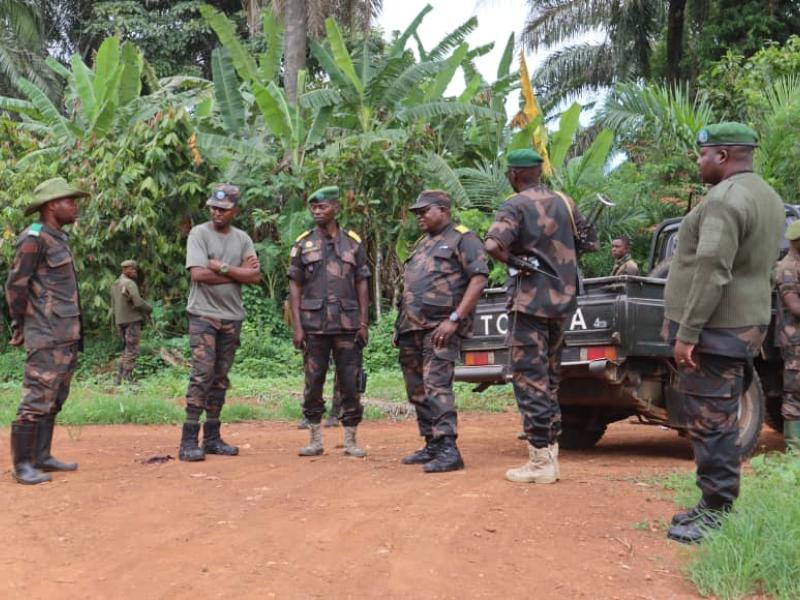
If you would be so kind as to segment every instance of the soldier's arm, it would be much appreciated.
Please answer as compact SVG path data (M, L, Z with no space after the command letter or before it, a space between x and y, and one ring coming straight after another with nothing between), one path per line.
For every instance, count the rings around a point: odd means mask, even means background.
M300 315L300 304L302 292L302 284L294 280L290 280L289 284L290 298L290 308L292 316L293 332L293 344L297 349L301 349L303 345L305 337Z
M629 275L633 276L637 276L641 273L639 269L635 262L631 262L626 269L626 274Z
M12 345L20 345L23 341L23 333L24 321L29 301L28 290L30 279L36 271L39 251L39 240L34 237L27 237L17 249L13 265L8 276L5 289L8 308L11 319Z
M572 211L577 235L580 248L582 252L593 252L598 251L600 247L595 228L589 224L578 208L576 203L572 201Z
M509 249L517 238L517 233L519 229L519 219L516 210L508 203L504 203L497 212L495 220L489 229L486 236L485 247L486 252L494 259L507 264L510 257Z
M782 301L791 314L796 317L800 317L800 295L797 293L800 292L800 284L795 269L779 268L774 275L777 282L777 289Z
M797 292L790 292L785 294L784 294L782 298L786 306L792 315L796 317L800 317L800 297Z
M470 232L465 234L461 240L461 265L464 272L470 279L466 290L456 309L459 315L463 317L472 313L488 281L489 268L486 254L479 238Z
M139 292L138 287L135 283L132 282L124 287L125 295L126 295L134 308L144 314L149 314L153 311L151 305L142 299Z

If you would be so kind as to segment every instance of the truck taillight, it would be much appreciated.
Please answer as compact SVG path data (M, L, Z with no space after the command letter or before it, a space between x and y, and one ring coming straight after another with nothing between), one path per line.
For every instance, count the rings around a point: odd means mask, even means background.
M615 346L594 346L592 347L586 347L581 349L581 357L583 361L590 361L602 360L617 361L617 350Z
M494 364L494 352L477 352L471 351L469 352L465 352L463 356L463 361L465 366L484 366Z

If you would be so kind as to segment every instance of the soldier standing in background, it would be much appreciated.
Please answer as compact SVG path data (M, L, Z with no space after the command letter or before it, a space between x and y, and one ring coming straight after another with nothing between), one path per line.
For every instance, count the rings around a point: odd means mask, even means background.
M612 240L611 245L611 254L615 261L610 276L620 276L625 275L634 276L638 276L640 272L639 268L635 261L631 258L630 251L630 242L625 236Z
M140 350L141 330L143 321L152 311L152 307L141 298L137 281L137 263L133 260L126 260L121 263L122 275L112 284L111 295L114 321L123 342L123 349L118 370L114 380L114 385L120 385L122 381L130 382Z
M511 354L512 383L528 442L529 460L523 467L508 470L505 477L510 481L524 483L555 483L559 477L558 455L561 415L557 396L560 360L565 320L575 309L578 280L576 247L584 235L588 250L596 247L594 233L570 198L549 189L540 182L542 157L531 149L510 151L507 156L507 178L516 193L500 207L486 237L486 250L494 258L509 265L508 295L509 329L507 341Z
M342 408L341 418L345 434L345 455L363 458L367 453L357 445L356 431L363 414L358 392L363 347L368 343L368 281L370 274L365 250L357 233L340 227L336 219L340 209L338 186L327 186L316 191L308 198L309 208L317 227L300 234L292 248L289 272L294 347L303 350L305 379L303 411L310 429L310 444L299 451L300 456L316 456L324 452L320 420L324 411L323 390L331 355L335 363L337 385L340 391Z
M74 471L78 464L60 462L50 454L55 420L69 394L71 380L82 346L82 327L78 285L74 263L67 236L61 228L74 222L78 216L77 198L88 196L87 192L67 183L62 177L44 181L35 189L32 201L25 211L26 216L39 211L39 221L27 227L19 237L14 261L6 283L6 298L11 318L11 346L23 346L27 352L21 402L11 429L11 449L13 461L13 477L21 484L37 484L50 481L52 477L41 471Z
M795 221L786 229L785 238L790 242L790 248L787 254L777 265L775 271L775 278L778 290L778 301L775 332L776 344L781 348L784 362L782 415L784 420L784 437L787 449L800 450L800 221Z
M245 316L241 290L242 284L256 284L260 278L260 266L251 237L230 224L238 212L239 188L232 185L217 185L206 203L212 220L192 228L187 241L186 268L190 271L191 285L187 307L192 363L187 394L186 420L183 426L179 454L180 461L204 461L205 454L238 455L239 448L224 442L220 434L220 414L225 402L226 391L229 386L228 371L232 365L239 342L242 322ZM203 446L198 446L199 418L205 409L206 415L203 430Z
M677 245L665 287L665 337L674 344L674 358L678 371L677 389L681 392L697 470L697 484L703 494L699 504L688 511L674 515L667 537L683 543L698 543L710 529L718 528L725 513L730 510L739 493L741 456L737 443L739 403L752 378L754 358L761 348L771 316L771 277L785 218L782 200L766 182L753 172L753 153L757 143L756 132L740 123L721 123L704 127L698 134L699 155L698 164L702 181L713 186L702 201L681 221Z
M464 468L464 463L456 444L457 434L457 415L453 391L454 365L460 354L461 339L472 334L473 312L487 281L489 271L486 256L479 238L465 227L451 222L451 198L442 190L427 190L422 192L409 210L413 211L423 235L404 264L404 283L395 330L395 337L409 401L415 406L420 435L426 439L426 446L401 460L405 464L422 464L425 472L445 472Z

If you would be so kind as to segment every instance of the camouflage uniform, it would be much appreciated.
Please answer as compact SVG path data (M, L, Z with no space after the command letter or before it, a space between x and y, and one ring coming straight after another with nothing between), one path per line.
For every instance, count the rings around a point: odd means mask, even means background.
M778 304L776 314L776 345L781 347L784 362L782 415L786 421L800 421L800 320L791 313L785 304L784 295L791 293L800 294L800 254L794 248L790 248L789 252L777 265L775 271L775 278L778 288Z
M632 276L637 276L641 273L636 262L631 258L630 254L625 254L624 256L616 260L615 261L610 276L621 276L625 275Z
M119 369L119 378L125 380L130 379L135 367L135 363L140 351L141 329L144 318L152 312L151 306L141 298L137 283L122 273L112 286L111 295L115 323L119 331L123 344L123 349Z
M555 276L551 277L538 273L530 275L515 274L507 281L510 325L506 342L511 348L512 383L528 441L536 448L543 448L555 443L560 433L560 409L557 396L560 358L565 321L575 308L578 281L575 230L584 232L586 247L592 247L595 239L593 231L572 201L553 192L546 187L539 185L525 190L513 196L499 208L494 222L487 233L487 239L492 239L515 257L537 259L541 269Z
M341 397L341 422L346 427L355 427L361 422L363 410L358 391L362 357L360 341L356 341L356 334L361 325L361 313L355 283L371 277L365 250L357 233L339 227L336 235L329 237L318 227L299 235L292 249L288 277L301 286L300 316L305 338L304 360L305 382L303 410L305 418L312 424L319 424L325 408L322 393L332 353L336 370L336 377Z
M77 278L66 233L35 222L23 232L17 244L16 256L6 283L6 298L12 322L12 332L22 329L27 356L23 386L23 397L17 412L17 422L36 421L57 415L69 394L71 379L77 363L78 353L82 348L82 323Z
M434 347L431 334L435 328L457 308L472 278L476 276L487 276L489 271L483 245L478 237L463 226L450 223L441 232L426 235L419 240L404 266L404 289L400 299L398 319L395 326L397 343L409 401L415 406L420 434L427 439L437 439L443 436L457 437L457 416L452 388L455 362L459 356L461 339L471 335L473 315L462 315L456 332L444 348Z

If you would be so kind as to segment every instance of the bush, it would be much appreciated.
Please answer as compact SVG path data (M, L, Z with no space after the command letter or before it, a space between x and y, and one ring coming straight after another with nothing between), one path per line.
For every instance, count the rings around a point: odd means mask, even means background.
M384 369L397 369L399 364L399 350L392 345L394 326L397 316L397 312L393 310L384 314L381 319L371 326L369 343L364 353L364 368L367 373L372 373Z

